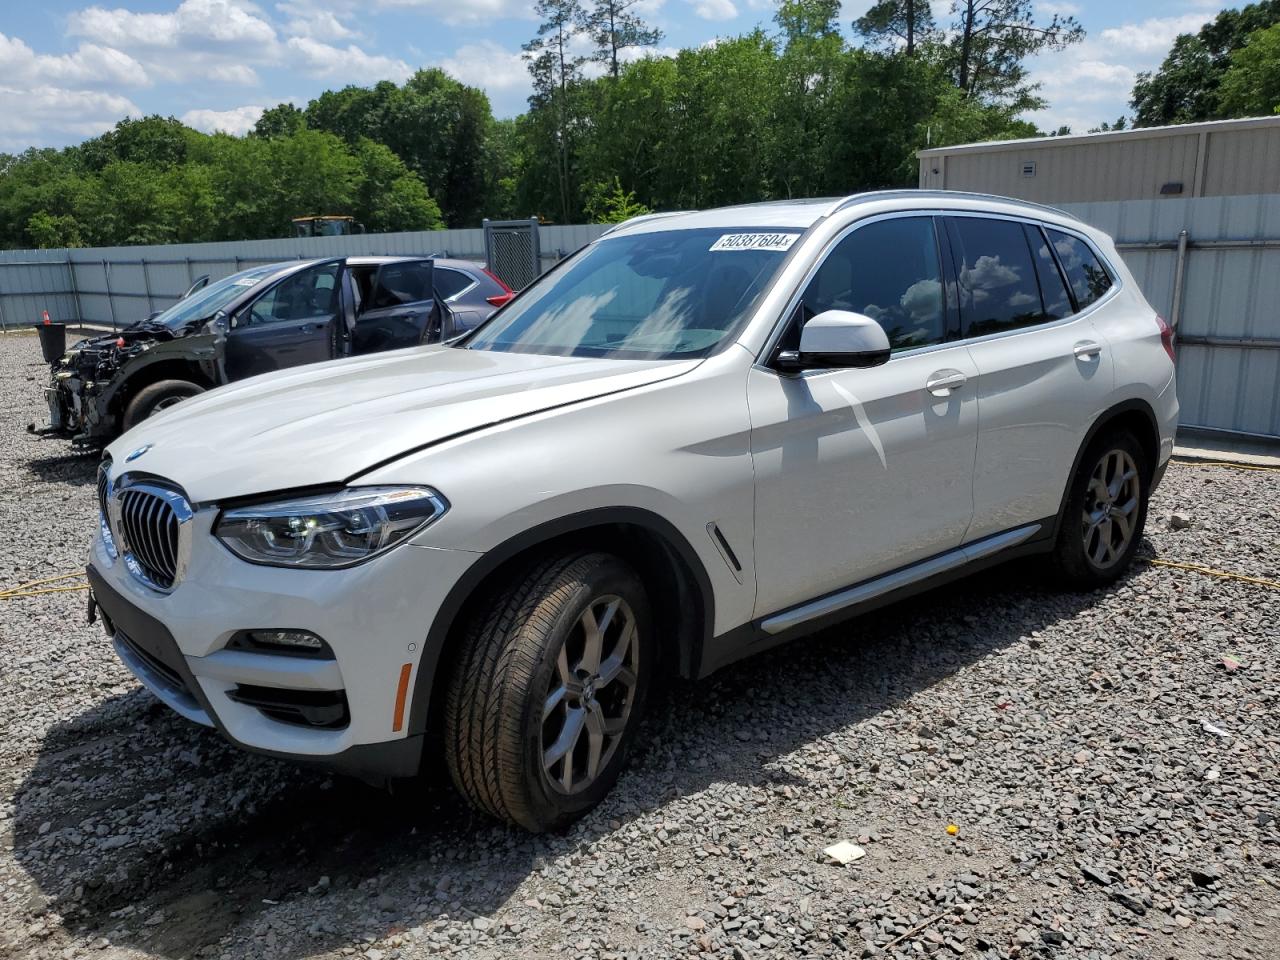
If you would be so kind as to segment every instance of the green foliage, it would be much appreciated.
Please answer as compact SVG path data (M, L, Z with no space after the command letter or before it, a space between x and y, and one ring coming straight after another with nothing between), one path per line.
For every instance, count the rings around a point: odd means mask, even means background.
M1264 0L1236 9L1225 9L1195 34L1180 34L1158 70L1139 74L1132 93L1131 105L1135 111L1134 126L1142 127L1202 121L1257 112L1255 102L1248 99L1247 87L1256 82L1264 85L1258 89L1265 97L1265 82L1258 74L1270 66L1259 59L1236 75L1230 101L1224 101L1219 88L1235 62L1233 54L1245 48L1253 34L1280 23L1280 0ZM1258 80L1247 79L1252 73Z
M289 136L306 127L306 117L303 111L291 103L282 103L263 111L251 132L252 136L267 138L274 137Z
M1234 117L1264 115L1280 113L1280 23L1250 34L1245 46L1231 53L1231 64L1223 76L1219 88L1219 108L1223 116Z
M647 214L652 212L650 208L636 201L634 192L623 188L620 179L615 177L611 184L599 183L592 188L590 196L586 204L586 211L592 222L605 224L620 223L635 217Z

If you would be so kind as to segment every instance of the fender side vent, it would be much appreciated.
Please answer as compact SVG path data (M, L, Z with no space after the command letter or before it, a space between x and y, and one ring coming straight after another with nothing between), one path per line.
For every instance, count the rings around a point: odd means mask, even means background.
M717 523L713 521L707 524L707 529L726 563L734 573L736 579L741 582L742 565Z

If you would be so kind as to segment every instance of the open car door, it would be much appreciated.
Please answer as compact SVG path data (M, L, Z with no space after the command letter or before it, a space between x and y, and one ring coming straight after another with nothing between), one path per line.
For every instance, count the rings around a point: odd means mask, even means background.
M379 264L370 284L367 297L360 305L352 337L352 352L362 354L402 348L439 340L438 326L433 337L430 326L433 313L434 267L430 257Z

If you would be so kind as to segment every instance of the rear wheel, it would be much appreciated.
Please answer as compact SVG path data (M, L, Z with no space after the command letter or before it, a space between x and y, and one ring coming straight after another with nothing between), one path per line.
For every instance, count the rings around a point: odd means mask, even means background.
M1140 444L1130 432L1121 430L1106 432L1090 444L1072 481L1053 557L1058 572L1071 586L1084 589L1105 585L1117 580L1128 568L1142 536L1146 518L1150 471Z
M172 379L159 381L145 387L136 394L126 407L122 423L123 429L127 431L152 415L181 401L204 392L204 387L189 381Z
M476 808L535 832L562 828L598 804L617 780L640 718L655 665L648 596L636 574L617 557L601 552L560 557L539 563L491 600L471 623L449 681L445 721L445 748L451 774L457 787Z

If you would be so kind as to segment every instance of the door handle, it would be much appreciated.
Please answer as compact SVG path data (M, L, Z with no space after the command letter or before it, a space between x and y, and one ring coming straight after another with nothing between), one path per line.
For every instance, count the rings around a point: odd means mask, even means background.
M1082 341L1075 344L1073 349L1074 355L1077 359L1084 360L1090 360L1097 359L1100 355L1102 351L1102 346L1098 343L1094 341Z
M925 386L926 390L936 397L944 398L950 396L953 390L957 389L967 383L967 376L958 370L941 370L936 372L927 380Z

